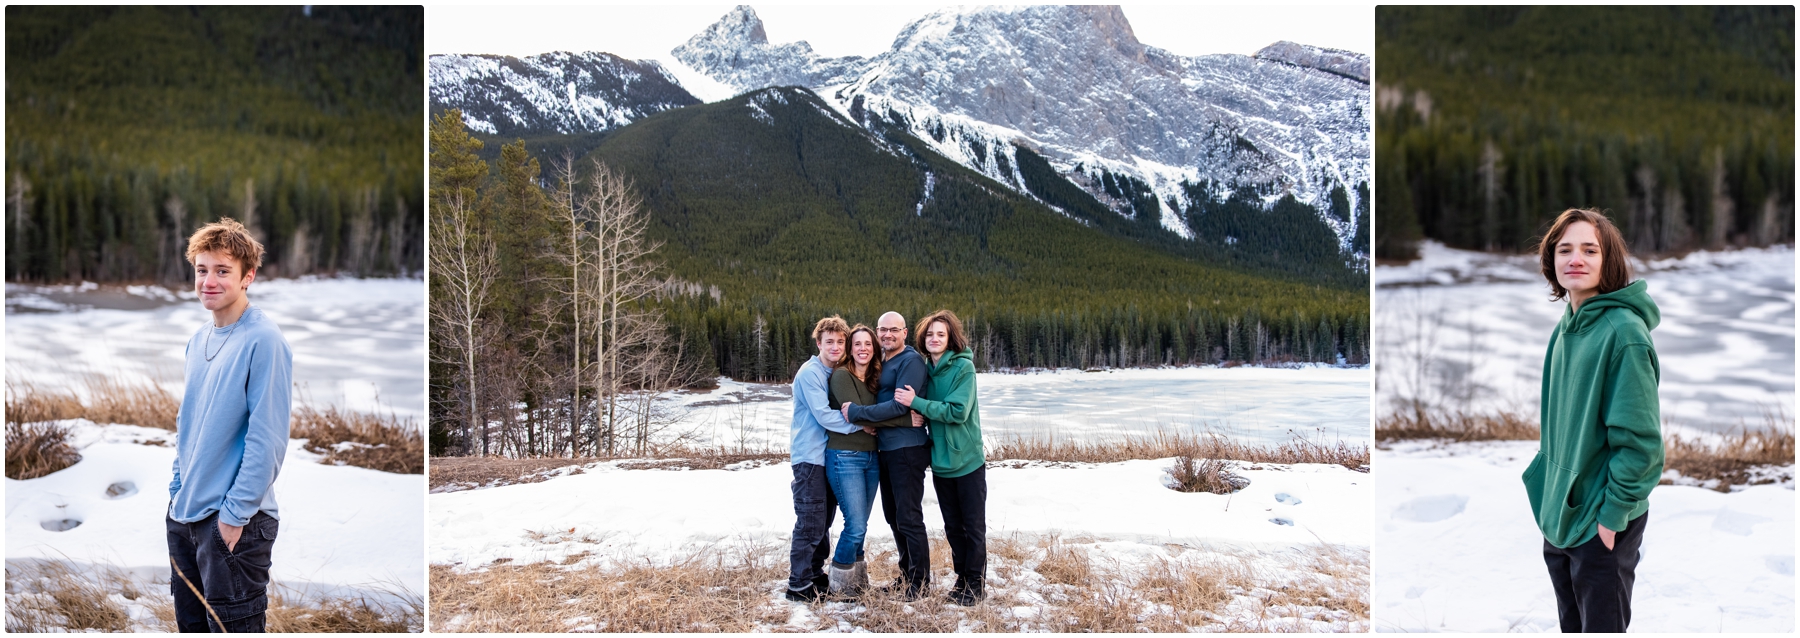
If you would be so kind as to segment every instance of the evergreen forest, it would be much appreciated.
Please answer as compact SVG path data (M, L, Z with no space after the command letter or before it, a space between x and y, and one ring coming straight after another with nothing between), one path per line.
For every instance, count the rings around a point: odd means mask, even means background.
M1466 249L1528 252L1550 220L1569 207L1590 207L1608 212L1636 252L1650 254L1792 242L1794 231L1794 7L1788 6L1723 7L1382 6L1377 9L1376 257L1410 260L1423 237Z
M227 216L244 221L265 245L264 275L292 276L311 273L369 275L420 274L424 262L423 15L421 6L166 7L7 6L6 11L6 269L9 282L128 281L179 284L187 280L186 237L202 224Z

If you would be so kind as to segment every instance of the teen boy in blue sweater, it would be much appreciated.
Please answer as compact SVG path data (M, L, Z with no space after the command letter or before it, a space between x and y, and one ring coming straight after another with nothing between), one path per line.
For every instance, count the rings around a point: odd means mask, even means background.
M177 442L166 525L167 539L175 573L170 574L176 619L180 632L263 632L272 550L278 529L278 513L273 488L288 444L292 354L279 328L257 308L250 306L246 293L262 260L263 248L240 223L226 218L201 228L190 239L186 257L194 267L196 293L212 319L191 337L186 349L185 391L178 415Z

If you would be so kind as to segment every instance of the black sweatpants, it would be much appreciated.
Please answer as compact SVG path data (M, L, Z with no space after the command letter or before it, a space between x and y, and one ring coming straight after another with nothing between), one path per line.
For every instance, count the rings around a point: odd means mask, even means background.
M985 535L985 504L987 493L985 464L969 474L954 478L933 477L933 484L944 522L947 540L951 550L954 569L962 585L978 593L983 592L986 560Z
M1613 549L1608 550L1598 535L1586 542L1572 548L1558 548L1546 541L1543 551L1557 599L1561 630L1566 633L1626 632L1631 616L1631 595L1644 530L1648 517L1647 513L1629 522L1626 529L1617 532Z
M930 583L930 553L922 511L925 474L930 465L930 445L920 445L878 452L880 494L884 518L889 524L896 542L901 577L909 589L922 592Z

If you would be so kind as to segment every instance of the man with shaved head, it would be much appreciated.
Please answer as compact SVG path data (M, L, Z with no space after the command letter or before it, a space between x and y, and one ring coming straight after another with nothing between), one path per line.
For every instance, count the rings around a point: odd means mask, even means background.
M924 427L886 427L886 423L898 417L910 417L910 409L893 400L896 389L909 387L913 392L924 393L929 382L929 367L918 352L906 344L907 330L904 317L895 312L887 312L878 319L877 340L884 353L876 404L866 406L844 403L843 410L845 419L864 428L877 436L879 474L878 478L883 512L896 540L901 575L892 588L908 600L922 596L930 582L930 559L922 508L926 469L930 466L931 439Z

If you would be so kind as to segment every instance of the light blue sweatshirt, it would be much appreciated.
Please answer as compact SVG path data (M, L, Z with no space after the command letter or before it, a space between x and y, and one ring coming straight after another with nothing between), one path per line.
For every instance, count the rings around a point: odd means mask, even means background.
M170 488L169 518L186 524L201 521L216 511L224 523L243 527L259 510L279 519L272 487L284 459L289 436L292 353L279 328L256 307L248 307L234 325L216 329L209 321L191 337L186 349L185 390L177 421L177 451Z
M794 410L791 426L791 464L809 463L824 466L824 453L828 440L826 429L844 434L860 431L859 427L845 421L841 412L830 407L828 386L831 370L815 354L796 373L792 390Z

